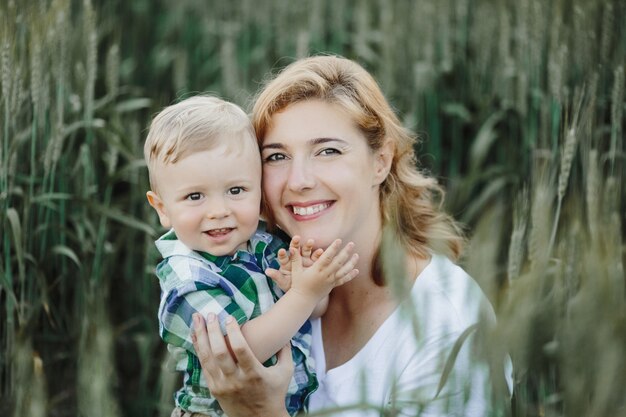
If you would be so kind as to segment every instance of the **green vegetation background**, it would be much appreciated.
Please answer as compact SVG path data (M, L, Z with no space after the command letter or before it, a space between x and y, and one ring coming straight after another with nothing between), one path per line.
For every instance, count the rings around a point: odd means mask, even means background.
M510 410L504 395L494 397L495 414L563 416L626 416L626 301L624 277L624 60L626 53L626 3L619 0L259 0L155 1L0 0L0 362L0 414L22 416L123 416L170 415L173 388L179 383L169 370L157 329L158 284L151 271L158 260L152 242L161 230L144 197L148 184L141 149L151 115L182 96L211 91L247 107L265 77L301 56L332 52L357 60L375 75L406 125L420 133L419 164L442 180L448 190L446 208L468 226L471 241L463 265L477 278L496 306L500 324L479 350L489 360L508 350L514 362L516 394Z

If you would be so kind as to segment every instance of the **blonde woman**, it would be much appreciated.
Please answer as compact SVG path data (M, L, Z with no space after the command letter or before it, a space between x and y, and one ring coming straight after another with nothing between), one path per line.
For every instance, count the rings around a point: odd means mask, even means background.
M440 210L441 189L434 179L417 170L414 152L415 136L402 126L372 76L357 63L340 57L320 56L295 61L266 84L257 98L251 115L263 161L264 213L269 222L290 235L314 240L318 248L325 248L337 238L356 243L358 277L331 292L327 312L313 323L312 353L320 386L309 398L307 411L337 409L340 416L381 415L386 409L431 416L483 416L489 404L489 381L485 370L470 363L472 328L484 311L493 319L493 310L477 283L453 262L461 253L463 239L454 220ZM264 368L254 357L233 320L227 327L231 354L213 317L195 317L195 344L207 382L229 416L286 416L283 398L292 367L287 355L274 367ZM404 276L384 277L380 252L384 228L391 230L403 252L396 270L404 271ZM457 355L450 373L443 371L456 341L470 334ZM405 299L394 297L388 284L392 279L407 286Z

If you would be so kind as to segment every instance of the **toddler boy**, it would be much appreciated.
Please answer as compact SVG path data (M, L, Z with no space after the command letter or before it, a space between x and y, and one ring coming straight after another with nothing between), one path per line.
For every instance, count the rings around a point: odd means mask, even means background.
M192 344L192 315L198 311L204 318L212 311L222 324L228 315L233 316L242 326L242 332L259 361L265 362L290 342L295 369L286 400L287 410L293 415L306 406L307 396L318 387L309 353L311 338L308 317L334 286L342 284L355 276L356 255L350 256L352 243L341 249L338 240L319 256L333 261L317 262L318 255L308 259L308 267L290 270L289 257L283 250L278 258L277 253L284 244L277 238L258 229L261 198L261 160L253 129L246 114L234 104L209 96L196 96L167 107L153 119L143 152L149 171L151 189L146 198L158 214L162 226L171 229L155 242L164 260L156 267L162 293L158 315L160 335L177 358L177 370L184 372L184 385L175 395L176 408L171 416L184 416L193 413L211 416L223 416L221 408L208 389ZM272 276L279 277L278 267L287 281L291 279L291 289L284 294L264 273L266 269L273 268ZM294 237L290 250L295 262L301 262L299 238ZM313 243L307 242L304 252L309 252Z

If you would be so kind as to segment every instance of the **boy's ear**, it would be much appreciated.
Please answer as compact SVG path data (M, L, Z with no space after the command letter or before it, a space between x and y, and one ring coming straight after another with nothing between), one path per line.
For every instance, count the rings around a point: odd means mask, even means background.
M375 167L374 178L374 185L379 185L383 183L387 177L390 171L393 159L394 153L394 147L390 139L386 139L384 143L375 153L375 162L374 169Z
M145 194L150 205L154 208L158 215L161 225L165 228L172 228L171 223L163 202L159 196L153 191L149 191Z

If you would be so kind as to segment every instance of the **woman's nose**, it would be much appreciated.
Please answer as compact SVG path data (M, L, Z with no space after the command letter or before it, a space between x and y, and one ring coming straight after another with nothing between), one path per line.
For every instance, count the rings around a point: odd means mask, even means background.
M298 160L294 160L290 167L288 181L288 187L295 192L300 192L314 187L316 183L315 173L312 166L308 161Z

